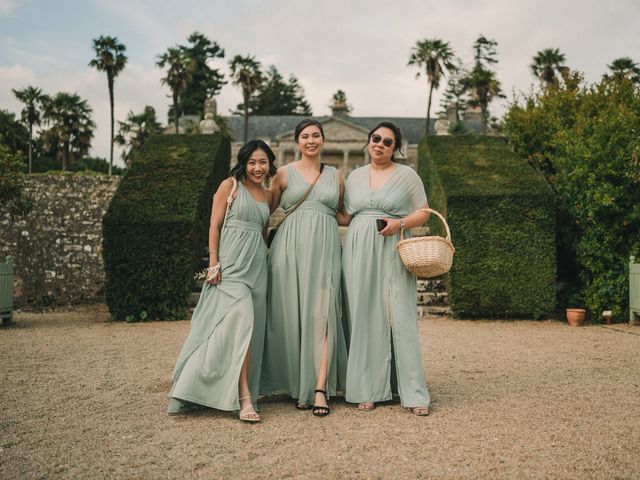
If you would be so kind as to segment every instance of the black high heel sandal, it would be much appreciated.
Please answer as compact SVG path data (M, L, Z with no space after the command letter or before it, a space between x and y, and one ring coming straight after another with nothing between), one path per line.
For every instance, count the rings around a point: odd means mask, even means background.
M326 416L330 414L330 407L326 406L320 406L314 405L312 408L312 413L313 415L318 417L322 417ZM316 393L321 393L325 396L325 400L328 402L326 391L321 389L317 389L313 392Z

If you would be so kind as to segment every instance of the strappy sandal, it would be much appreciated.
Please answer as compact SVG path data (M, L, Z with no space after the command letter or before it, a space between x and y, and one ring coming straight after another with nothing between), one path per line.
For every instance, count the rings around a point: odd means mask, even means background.
M253 405L252 404L239 411L239 419L244 422L251 423L256 423L261 421L260 415L254 411L249 413L244 413L251 409L253 409ZM239 402L240 401L251 398L251 395L239 398Z
M417 416L428 416L429 414L429 409L426 405L421 407L414 407L410 409L413 414Z
M302 404L297 402L295 404L295 408L299 410L309 410L313 408L313 405L305 403Z
M375 409L376 407L374 402L363 402L358 405L358 409L362 411L371 411Z
M330 407L326 406L323 406L313 405L312 410L312 414L315 416L322 417L326 416L330 414ZM326 391L321 389L317 389L313 392L316 393L321 393L325 396L325 400L328 402L326 394Z

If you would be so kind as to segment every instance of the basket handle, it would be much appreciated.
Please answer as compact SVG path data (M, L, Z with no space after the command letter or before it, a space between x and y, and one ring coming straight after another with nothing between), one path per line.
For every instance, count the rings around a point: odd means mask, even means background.
M446 238L450 243L451 241L451 237L450 230L448 224L443 216L438 212L432 209L428 208L424 209L421 210L424 211L435 214L442 222L444 224L446 231ZM400 236L401 240L404 240L404 229L401 229Z

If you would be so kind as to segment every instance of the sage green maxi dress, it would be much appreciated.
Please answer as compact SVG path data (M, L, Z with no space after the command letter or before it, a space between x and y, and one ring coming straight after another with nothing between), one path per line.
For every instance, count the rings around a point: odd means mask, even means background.
M266 247L263 239L262 232L270 214L268 205L263 202L257 202L245 188L242 182L238 182L237 195L228 212L219 243L219 258L221 265L221 282L216 286L205 283L198 303L191 318L191 328L175 366L170 394L168 413L177 413L204 406L229 411L239 410L238 383L247 348L252 348L248 382L255 407L259 390L259 381L264 341L267 283L267 270Z
M386 237L379 235L376 228L376 218L387 217L402 218L426 204L427 200L422 181L410 167L396 163L394 170L383 187L376 190L370 189L370 166L366 165L353 171L346 182L345 209L353 217L348 229L343 248L344 302L349 322L350 344L345 398L349 403L378 402L392 399L394 393L399 394L403 407L429 406L429 396L424 377L418 335L416 279L406 270L396 250L399 234ZM407 230L404 238L411 235Z
M269 259L269 289L267 304L268 309L265 348L260 392L264 394L287 394L302 403L313 403L316 380L322 356L325 333L328 337L328 369L327 395L332 396L344 389L347 357L346 340L342 322L341 299L341 247L335 215L339 200L339 183L338 172L334 167L326 166L308 198L281 225L270 248ZM291 163L288 167L288 185L281 198L281 206L286 210L297 203L309 186Z

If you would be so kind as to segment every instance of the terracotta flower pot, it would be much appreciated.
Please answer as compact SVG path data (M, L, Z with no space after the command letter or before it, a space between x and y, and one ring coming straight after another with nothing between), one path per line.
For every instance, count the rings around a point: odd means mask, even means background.
M566 315L569 326L580 326L583 324L585 317L585 309L568 308L566 311Z

